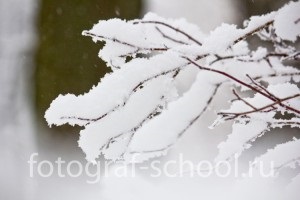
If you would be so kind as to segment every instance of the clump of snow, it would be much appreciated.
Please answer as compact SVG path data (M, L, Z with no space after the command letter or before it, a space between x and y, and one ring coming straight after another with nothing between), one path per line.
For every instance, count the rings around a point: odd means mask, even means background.
M233 41L240 37L242 35L242 31L239 29L237 29L236 25L222 24L222 25L218 27L213 31L211 32L209 37L204 39L203 46L205 46L207 49L209 51L207 52L219 54L217 53L223 53L229 46L233 44Z
M255 60L259 60L263 58L267 55L267 49L265 48L260 47L256 50L258 51L255 51L252 55L252 59Z
M299 36L300 34L300 3L299 1L295 2L291 1L291 2L279 10L278 13L275 18L274 23L275 31L278 36L285 40L289 40L295 42Z
M277 13L278 12L271 12L271 13L259 16L252 16L249 21L245 21L246 26L247 26L244 30L244 32L251 32L263 26L268 23L271 23L274 19Z
M232 127L232 132L228 137L226 141L221 143L218 145L219 153L215 160L217 161L215 162L222 161L233 158L235 154L239 155L246 149L250 148L251 146L251 142L255 141L257 137L261 136L262 134L268 130L268 126L265 122L258 120L253 120L248 123L234 123Z

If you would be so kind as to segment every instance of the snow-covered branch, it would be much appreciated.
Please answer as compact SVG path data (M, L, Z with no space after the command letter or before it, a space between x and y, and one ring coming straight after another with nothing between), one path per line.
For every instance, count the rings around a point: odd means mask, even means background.
M132 161L143 161L153 157L164 155L207 110L214 102L214 98L222 86L228 86L233 87L233 95L236 99L232 100L230 109L218 111L218 118L213 125L217 125L229 120L233 120L233 129L227 140L219 146L220 152L216 160L227 160L236 153L240 154L245 149L258 137L275 128L286 126L299 129L300 113L300 92L297 84L300 80L300 71L295 67L286 65L288 60L299 64L299 52L294 45L300 33L299 13L300 7L300 2L291 2L279 10L265 15L252 17L246 22L244 28L238 28L234 25L223 24L214 30L208 35L203 34L198 27L185 21L184 19L176 20L162 18L152 13L145 15L143 19L128 21L117 19L101 21L90 30L84 31L83 35L91 37L96 42L106 42L99 55L113 71L101 79L100 83L85 94L77 96L71 94L60 96L53 101L45 116L49 125L75 124L85 127L80 133L79 145L86 154L87 160L94 162L101 153L108 159ZM196 67L198 71L195 79L183 92L180 88L179 82L187 83L191 80L183 80L180 75L184 73L195 73L191 69ZM249 49L248 44L249 39L256 35L263 41L270 41L274 48L266 47L264 42L260 42L258 49ZM279 114L285 118L281 119L275 118ZM243 91L251 92L251 97Z

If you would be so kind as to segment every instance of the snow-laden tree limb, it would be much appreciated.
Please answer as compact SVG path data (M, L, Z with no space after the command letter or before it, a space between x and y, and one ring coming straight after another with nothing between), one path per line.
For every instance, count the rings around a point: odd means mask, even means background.
M101 153L108 159L132 161L142 161L165 154L208 109L212 103L215 96L223 85L234 87L232 93L235 98L231 102L230 109L218 111L218 117L213 126L229 121L233 121L233 129L227 140L219 145L219 154L215 160L228 160L236 153L240 154L254 141L260 136L275 128L286 126L299 129L300 103L300 92L296 83L300 81L300 72L297 68L287 65L287 61L299 62L300 55L294 44L300 34L299 12L300 2L291 2L280 10L265 15L252 17L245 23L245 28L238 28L234 25L223 24L214 30L208 35L203 34L197 26L190 24L183 19L175 20L162 18L152 13L147 14L143 19L128 21L118 19L102 20L90 30L84 31L83 35L92 37L95 42L100 41L106 43L100 51L99 55L113 71L100 80L99 84L91 89L88 93L77 96L71 94L61 95L53 101L45 116L49 125L75 124L85 127L80 133L79 145L86 154L87 160L94 162ZM180 73L193 67L198 69L196 78L183 94L179 93L177 82ZM256 34L261 40L273 43L274 49L266 48L262 42L257 49L248 49L248 39ZM252 96L247 95L244 91L252 92ZM286 118L278 119L276 115L281 115ZM289 118L284 116L293 116Z

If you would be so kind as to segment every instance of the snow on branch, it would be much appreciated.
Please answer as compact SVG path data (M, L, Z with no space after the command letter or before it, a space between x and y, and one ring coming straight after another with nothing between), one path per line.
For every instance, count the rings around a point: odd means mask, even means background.
M212 127L228 121L233 121L232 131L227 140L219 145L219 154L215 160L228 160L236 153L241 154L243 150L250 147L252 142L265 133L275 128L286 126L300 128L300 91L296 84L300 82L300 71L295 67L287 65L291 61L299 65L300 54L294 45L300 34L300 2L291 2L279 10L265 15L252 17L245 23L245 28L238 28L234 25L223 24L214 30L208 35L203 34L198 27L187 22L183 19L175 20L162 18L152 13L145 15L143 19L128 21L119 19L101 20L91 30L83 31L83 35L91 37L95 42L101 41L105 43L98 56L104 60L113 71L101 79L98 85L93 87L88 93L77 96L70 94L58 96L51 104L49 109L45 112L45 117L49 125L60 125L64 124L77 125L84 127L80 134L79 145L85 153L88 161L94 162L102 154L108 159L117 160L136 161L141 162L150 158L164 155L207 110L214 102L215 96L224 85L232 87L233 98L230 109L219 111L217 119ZM182 94L177 79L183 71L188 72L193 67L198 69L196 78L193 82ZM249 49L247 40L255 35L262 41L257 49ZM294 141L284 145L290 146L295 144L298 149L300 144ZM273 48L266 47L264 41L268 41L273 44ZM252 97L243 91L252 92ZM281 151L278 146L273 151ZM187 83L191 80L180 80Z
M277 145L274 149L269 150L266 154L260 156L260 157L256 158L254 163L265 162L273 162L275 166L273 166L277 173L284 168L289 167L295 168L298 165L300 165L300 141L299 139L295 139L286 143ZM253 168L257 167L257 164L253 164ZM271 166L264 166L266 168Z

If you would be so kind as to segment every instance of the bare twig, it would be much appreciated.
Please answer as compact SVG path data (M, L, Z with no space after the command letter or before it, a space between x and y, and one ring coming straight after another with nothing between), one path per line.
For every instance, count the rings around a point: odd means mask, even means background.
M257 108L256 107L252 105L244 99L240 97L234 89L232 90L233 94L237 97L237 99L243 102L250 107L255 110L257 110Z
M223 115L225 117L229 117L229 119L233 119L241 116L245 116L253 113L262 111L268 108L272 107L281 103L285 101L286 101L296 98L300 96L300 94L295 94L297 95L293 95L285 98L280 99L277 101L273 103L267 105L260 108L254 109L250 111L236 113L224 112L219 112L218 115Z
M267 78L283 77L287 77L300 76L300 72L294 72L290 73L274 73L261 76L257 76L252 78L254 80L261 80Z
M155 27L156 29L162 36L163 37L172 41L176 43L184 45L188 45L188 44L180 40L178 40L167 35L160 29L157 27Z
M299 58L300 52L295 52L291 54L281 53L271 52L273 53L269 53L265 56L259 59L245 59L242 57L249 56L245 54L241 55L233 55L227 56L213 55L217 58L209 63L209 65L211 65L217 62L224 60L232 59L236 59L237 61L244 62L259 62L263 60L266 60L271 67L273 67L272 66L269 60L270 57L277 57L281 58L285 60L298 60Z
M190 40L194 42L200 46L202 46L202 43L201 42L197 40L189 34L183 31L168 24L160 21L137 21L133 23L136 24L140 24L138 23L146 24L150 24L161 25L171 29L185 36Z
M268 95L275 101L277 101L280 99L278 98L267 90L266 88L262 86L253 79L249 76L251 75L246 74L246 75L250 80L253 84L263 91Z
M183 58L187 59L191 64L193 64L201 70L204 70L214 72L222 75L225 76L230 79L252 90L260 94L273 101L274 101L273 97L272 97L258 89L249 84L244 82L241 80L227 73L216 69L204 67L200 65L194 61L186 57ZM288 110L289 110L298 114L300 114L300 111L297 109L284 104L281 105L281 106ZM275 104L282 103L277 101L276 101Z
M286 125L290 126L295 125L300 126L300 122L298 121L284 120L278 120L276 121L272 121L272 124L279 125Z

